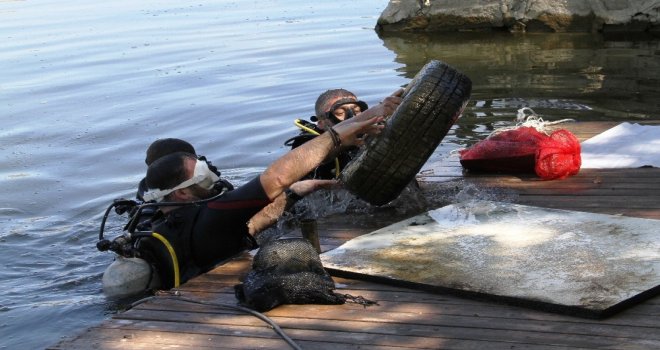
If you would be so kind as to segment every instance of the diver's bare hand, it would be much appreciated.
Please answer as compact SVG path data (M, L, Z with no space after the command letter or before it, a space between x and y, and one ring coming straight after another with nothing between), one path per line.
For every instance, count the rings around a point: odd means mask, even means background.
M365 135L376 135L380 133L384 127L383 123L380 123L385 119L381 116L377 116L366 120L356 120L356 118L352 118L335 125L333 128L339 136L342 146L360 146L364 144Z
M288 188L293 192L303 197L315 191L322 189L332 189L340 187L337 180L311 179L309 180L302 180L294 183Z
M378 104L357 115L355 118L359 120L365 120L371 118L375 116L379 116L388 117L394 113L403 100L401 96L403 93L404 89L399 89Z

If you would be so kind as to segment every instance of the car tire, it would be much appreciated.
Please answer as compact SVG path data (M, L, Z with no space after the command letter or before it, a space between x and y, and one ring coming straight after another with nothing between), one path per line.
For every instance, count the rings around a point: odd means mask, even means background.
M467 104L471 91L471 80L465 75L442 61L434 60L426 64L406 87L402 102L391 116L385 121L386 125L383 131L369 141L343 170L339 178L348 190L359 198L377 206L384 205L395 199L414 178L456 121Z

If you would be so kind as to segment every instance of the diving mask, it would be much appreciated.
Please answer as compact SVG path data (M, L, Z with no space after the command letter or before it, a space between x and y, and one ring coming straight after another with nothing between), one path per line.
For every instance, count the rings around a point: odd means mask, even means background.
M364 101L357 100L352 98L344 98L335 102L326 113L326 118L330 120L335 124L336 124L344 120L347 120L364 111L369 107ZM343 118L339 120L339 116L337 114L340 109L342 110L339 113L343 114Z
M193 185L197 185L208 190L212 189L217 181L219 180L219 176L210 169L206 161L198 159L195 166L193 176L189 179L170 189L159 190L155 189L151 189L143 195L144 201L150 201L154 200L158 202L162 201L164 197L176 190L185 188Z

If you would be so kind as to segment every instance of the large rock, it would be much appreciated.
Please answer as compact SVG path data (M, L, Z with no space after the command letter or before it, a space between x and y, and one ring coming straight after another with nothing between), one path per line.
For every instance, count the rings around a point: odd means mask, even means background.
M612 31L635 32L660 32L660 0L391 0L379 18L376 27L377 31L424 31L495 30L526 31L533 32L605 32Z

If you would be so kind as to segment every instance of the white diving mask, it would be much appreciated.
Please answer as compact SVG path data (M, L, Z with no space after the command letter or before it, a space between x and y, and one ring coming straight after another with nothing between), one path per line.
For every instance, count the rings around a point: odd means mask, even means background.
M143 195L143 199L148 202L154 200L158 202L162 201L164 197L176 190L185 188L193 185L197 185L205 189L210 190L214 187L215 183L219 180L219 176L210 170L206 161L201 160L197 160L192 178L184 181L178 185L170 189L159 190L155 189L154 190L150 189Z

